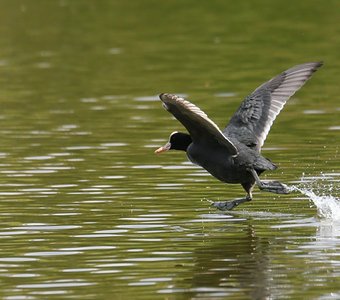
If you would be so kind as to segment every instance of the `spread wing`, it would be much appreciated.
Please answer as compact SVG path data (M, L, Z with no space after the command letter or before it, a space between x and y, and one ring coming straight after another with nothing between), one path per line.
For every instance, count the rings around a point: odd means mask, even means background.
M280 112L287 101L297 90L301 88L304 84L318 68L322 66L322 62L313 62L295 66L287 70L273 78L259 87L251 94L247 96L231 119L229 123L223 131L226 136L235 138L239 141L249 146L260 150L276 117Z
M188 101L178 96L170 94L162 94L159 96L163 104L164 108L168 111L173 114L176 119L182 123L184 127L188 130L193 141L199 143L212 143L216 142L226 147L226 148L231 155L237 155L238 151L232 142L227 138L213 121L209 119L207 115L200 109L195 105Z

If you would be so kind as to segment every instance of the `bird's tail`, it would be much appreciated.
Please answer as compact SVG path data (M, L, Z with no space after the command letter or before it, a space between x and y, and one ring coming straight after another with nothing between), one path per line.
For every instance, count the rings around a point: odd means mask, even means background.
M256 170L262 171L269 170L274 170L278 168L275 164L268 159L262 156L259 156L256 161L254 165Z

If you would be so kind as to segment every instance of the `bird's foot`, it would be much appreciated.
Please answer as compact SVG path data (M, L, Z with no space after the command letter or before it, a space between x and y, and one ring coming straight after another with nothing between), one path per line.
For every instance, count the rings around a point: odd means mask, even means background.
M222 211L226 211L231 210L241 204L245 202L253 200L249 197L244 197L246 198L241 198L229 201L222 201L212 202L212 206Z
M261 185L258 187L262 190L274 193L281 194L289 194L290 192L290 190L288 186L278 181L261 181Z

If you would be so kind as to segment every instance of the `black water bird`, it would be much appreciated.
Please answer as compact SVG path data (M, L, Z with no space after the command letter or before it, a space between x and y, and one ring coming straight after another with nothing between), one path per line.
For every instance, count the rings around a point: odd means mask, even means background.
M219 180L226 183L240 183L247 193L246 197L229 201L214 202L213 206L221 210L230 210L244 202L252 200L252 190L255 184L262 190L280 194L286 194L290 192L287 186L277 181L261 181L259 175L267 170L274 170L278 167L268 159L262 156L260 152L272 124L287 101L311 76L323 64L320 62L313 62L295 66L285 71L258 87L255 91L245 98L236 112L232 117L224 130L220 130L216 124L200 109L195 105L179 96L164 93L159 96L165 109L171 113L188 130L189 134L177 132L172 133L167 144L154 151L160 153L169 150L181 150L186 152L190 161L202 167Z

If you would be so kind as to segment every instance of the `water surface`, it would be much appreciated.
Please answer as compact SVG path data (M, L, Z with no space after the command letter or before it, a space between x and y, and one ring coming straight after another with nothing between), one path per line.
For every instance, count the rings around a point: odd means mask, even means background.
M340 104L338 94L340 31L340 6L336 0L321 5L318 1L301 1L290 4L285 1L208 1L63 1L16 1L0 2L0 101L1 105L0 120L0 221L0 271L1 297L5 299L109 299L199 299L338 299L340 295L340 249L339 184ZM223 200L244 196L241 186L219 183L204 171L188 162L182 152L155 156L152 151L165 142L172 131L184 129L162 107L157 95L164 91L184 95L201 107L222 128L244 97L262 83L278 73L296 64L323 59L326 63L288 104L274 124L262 153L280 166L279 170L263 175L267 179L275 179L289 184L295 191L288 195L280 196L255 190L254 200L231 212L220 212L210 207L208 200Z

